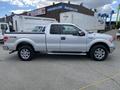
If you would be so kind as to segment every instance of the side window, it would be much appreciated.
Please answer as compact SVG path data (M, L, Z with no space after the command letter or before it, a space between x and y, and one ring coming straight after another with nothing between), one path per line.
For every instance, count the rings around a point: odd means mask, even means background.
M45 27L41 26L36 26L32 31L32 32L39 33L44 33L45 31Z
M60 27L60 25L51 25L50 34L61 34Z
M73 35L74 35L78 36L79 35L79 31L80 31L77 27L70 25L63 25L62 32L61 30L62 34Z

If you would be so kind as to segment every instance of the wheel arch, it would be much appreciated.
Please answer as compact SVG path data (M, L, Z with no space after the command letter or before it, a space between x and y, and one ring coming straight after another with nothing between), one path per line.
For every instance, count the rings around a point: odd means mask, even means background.
M31 44L28 42L25 41L23 42L18 43L16 47L16 51L18 51L20 47L25 46L30 46L34 51L35 49L32 44Z
M93 47L97 45L103 45L108 51L110 54L110 49L108 45L106 43L102 42L96 42L98 43L94 43L93 46L92 44L89 50L89 53Z

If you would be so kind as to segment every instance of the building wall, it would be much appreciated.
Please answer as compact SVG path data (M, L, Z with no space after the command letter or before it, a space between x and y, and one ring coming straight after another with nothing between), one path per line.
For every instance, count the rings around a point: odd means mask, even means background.
M81 13L92 16L94 16L94 12L93 11L89 9L84 7L85 6L79 5L70 4L64 3L60 3L46 7L34 10L28 13L28 15L37 16L45 17L54 18L59 21L60 21L60 13L71 11L73 11Z

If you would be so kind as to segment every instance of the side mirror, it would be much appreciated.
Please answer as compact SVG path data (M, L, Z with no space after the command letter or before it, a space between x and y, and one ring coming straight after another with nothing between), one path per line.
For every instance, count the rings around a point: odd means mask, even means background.
M85 36L85 33L83 31L79 31L79 36Z

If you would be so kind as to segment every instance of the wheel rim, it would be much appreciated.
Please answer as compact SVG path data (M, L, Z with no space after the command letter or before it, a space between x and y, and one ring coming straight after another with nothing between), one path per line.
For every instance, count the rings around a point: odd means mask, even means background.
M104 49L100 48L97 48L94 53L95 58L99 60L103 59L104 58L106 53Z
M27 49L22 49L20 52L21 57L24 59L28 59L30 56L30 51Z

